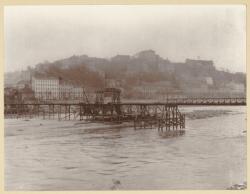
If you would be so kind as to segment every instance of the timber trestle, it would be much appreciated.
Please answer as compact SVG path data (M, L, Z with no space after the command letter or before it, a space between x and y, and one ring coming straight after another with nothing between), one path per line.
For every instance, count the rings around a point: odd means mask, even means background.
M111 103L105 103L100 93L98 100L94 103L13 103L5 104L4 111L5 118L30 118L39 117L45 119L72 120L86 120L90 122L110 122L114 123L133 122L134 126L134 129L153 128L157 127L159 132L168 131L167 135L180 135L185 133L184 129L185 127L185 115L180 112L178 108L179 105L185 106L190 105L207 106L211 105L216 106L241 106L246 105L246 98L236 98L232 99L228 98L218 99L220 98L210 99L171 99L167 102L145 103L134 102L126 103L121 103L118 95L115 95Z

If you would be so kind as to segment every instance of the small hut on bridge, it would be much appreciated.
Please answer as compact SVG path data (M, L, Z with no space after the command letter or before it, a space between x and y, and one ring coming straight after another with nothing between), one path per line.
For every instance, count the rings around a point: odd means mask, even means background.
M98 90L96 92L96 103L99 104L103 104L107 103L118 104L120 103L120 98L121 90L117 88L104 88L106 89Z

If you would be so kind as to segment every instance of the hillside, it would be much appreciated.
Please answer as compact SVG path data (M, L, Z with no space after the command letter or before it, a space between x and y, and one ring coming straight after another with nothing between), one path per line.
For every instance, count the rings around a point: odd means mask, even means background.
M145 92L145 88L149 90L154 90L154 88L161 90L160 88L166 88L166 93L179 93L183 94L192 93L208 93L229 92L233 88L241 88L238 92L242 90L242 87L246 85L246 75L242 73L233 73L217 70L213 62L213 61L185 59L187 60L183 63L175 63L161 57L152 50L144 50L132 56L126 55L118 55L109 59L92 57L86 55L74 56L52 62L39 63L35 67L28 70L33 73L31 75L41 74L50 76L61 77L64 79L79 85L96 88L101 88L110 84L115 87L121 87L128 97L130 93L141 91L140 90ZM228 90L224 91L226 87Z

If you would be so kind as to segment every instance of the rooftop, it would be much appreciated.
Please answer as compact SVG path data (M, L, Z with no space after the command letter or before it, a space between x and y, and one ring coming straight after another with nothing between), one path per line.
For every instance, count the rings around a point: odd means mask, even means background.
M40 75L36 75L31 77L34 79L41 80L59 80L59 78L54 77L50 76Z

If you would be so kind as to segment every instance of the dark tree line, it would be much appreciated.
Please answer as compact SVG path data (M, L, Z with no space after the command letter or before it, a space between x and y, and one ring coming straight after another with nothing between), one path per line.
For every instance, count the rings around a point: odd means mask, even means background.
M68 81L74 84L98 88L100 88L104 86L104 78L96 72L94 71L92 71L83 64L84 65L72 66L67 68L63 68L59 66L51 64L51 65L47 67L44 69L43 70L42 74L46 76L49 76L61 78L63 80ZM39 73L41 72L36 72Z

